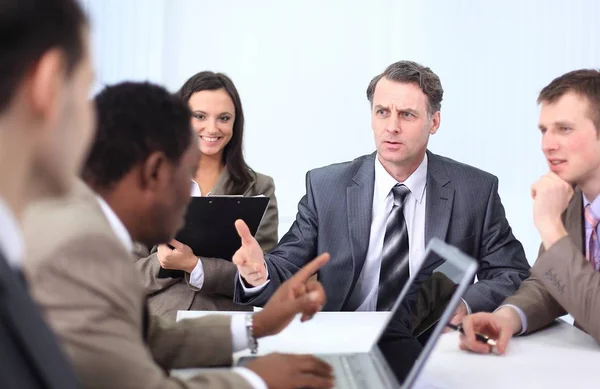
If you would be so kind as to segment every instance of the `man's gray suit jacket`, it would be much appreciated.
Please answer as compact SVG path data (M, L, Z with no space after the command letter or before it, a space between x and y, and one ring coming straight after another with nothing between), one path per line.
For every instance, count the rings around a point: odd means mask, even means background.
M260 293L249 298L245 298L238 276L233 299L238 303L262 306L282 283L318 254L329 251L332 259L318 272L318 278L323 285L327 295L326 311L348 311L358 308L349 305L350 297L361 273L368 251L374 189L376 152L348 162L322 167L308 172L306 178L306 193L299 203L296 219L288 232L265 258L271 282ZM493 175L468 165L428 152L428 165L426 189L425 245L432 237L437 237L457 247L478 261L477 283L469 287L463 298L473 312L494 310L507 297L513 294L529 275L529 267L522 245L513 235L498 193L498 179ZM421 269L421 274L433 271L440 263L425 262Z

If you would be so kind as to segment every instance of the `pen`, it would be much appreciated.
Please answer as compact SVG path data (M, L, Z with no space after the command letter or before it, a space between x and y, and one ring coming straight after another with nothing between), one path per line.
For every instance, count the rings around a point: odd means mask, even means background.
M487 336L479 333L475 333L475 337L477 341L488 344L490 346L495 347L497 343L496 342L495 340L491 339ZM457 325L456 325L449 323L446 326L454 330L459 332L464 335L464 331L461 324Z

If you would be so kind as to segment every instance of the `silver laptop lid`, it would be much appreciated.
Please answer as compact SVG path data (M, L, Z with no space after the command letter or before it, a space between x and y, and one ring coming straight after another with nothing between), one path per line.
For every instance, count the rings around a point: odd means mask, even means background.
M421 266L403 288L390 314L388 321L381 331L371 352L377 358L379 367L384 370L381 375L388 381L389 387L400 388L407 388L412 385L445 326L450 320L458 304L468 285L472 283L477 267L477 262L456 248L434 237L427 246Z

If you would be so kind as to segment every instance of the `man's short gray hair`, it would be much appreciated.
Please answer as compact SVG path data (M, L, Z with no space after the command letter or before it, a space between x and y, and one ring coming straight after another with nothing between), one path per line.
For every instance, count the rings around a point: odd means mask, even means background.
M388 66L384 72L374 77L369 84L366 92L369 102L373 105L373 96L377 83L384 77L391 81L403 83L413 83L419 86L422 91L428 98L428 112L430 116L441 109L441 102L443 98L443 89L439 77L428 67L423 66L415 62L409 61L399 61Z

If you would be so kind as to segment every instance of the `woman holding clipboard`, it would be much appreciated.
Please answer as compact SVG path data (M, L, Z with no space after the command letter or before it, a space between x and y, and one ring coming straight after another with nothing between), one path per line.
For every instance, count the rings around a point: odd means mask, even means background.
M199 146L202 154L192 187L192 196L221 195L265 196L270 197L270 202L256 234L257 240L266 253L277 245L278 214L274 183L271 177L255 172L245 162L242 149L244 125L244 116L241 102L237 89L229 77L221 73L205 71L196 74L186 81L177 94L188 104L192 113L191 124L199 139ZM162 245L152 254L148 254L148 249L139 245L136 249L137 265L143 275L149 298L149 305L152 313L174 320L178 310L249 310L253 308L233 303L234 278L238 268L229 260L198 257L189 247L178 241L172 241L170 246ZM183 277L161 278L157 276L161 268L184 271Z

